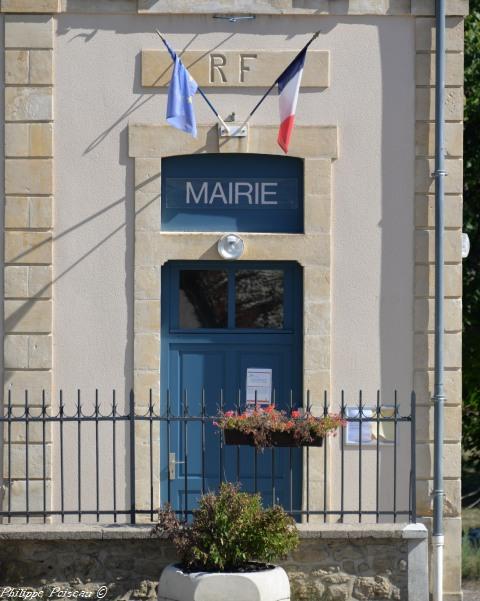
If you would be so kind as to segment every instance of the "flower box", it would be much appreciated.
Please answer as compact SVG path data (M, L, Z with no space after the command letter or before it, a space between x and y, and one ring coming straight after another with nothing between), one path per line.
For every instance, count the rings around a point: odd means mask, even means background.
M314 436L310 442L297 441L291 432L275 432L275 431L270 434L271 447L302 447L306 446L319 447L323 446L323 436ZM224 428L224 436L225 444L230 445L256 446L255 443L253 433L245 433L233 428Z
M308 410L304 414L303 410L297 409L288 411L275 409L274 404L254 411L235 412L231 410L221 413L212 424L223 430L226 444L231 445L243 445L254 446L260 449L267 447L297 447L310 446L319 447L323 445L323 438L330 434L335 434L338 428L345 425L345 421L341 415L326 413L318 417L313 416Z

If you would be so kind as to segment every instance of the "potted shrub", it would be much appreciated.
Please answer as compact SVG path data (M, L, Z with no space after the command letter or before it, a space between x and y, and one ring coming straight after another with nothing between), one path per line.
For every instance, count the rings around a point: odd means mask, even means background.
M226 444L243 445L250 445L262 448L275 446L282 447L307 446L322 446L324 437L331 433L335 434L338 428L345 425L345 421L339 414L329 414L319 417L315 417L309 412L304 413L299 410L294 410L289 413L276 410L273 404L265 408L261 408L239 414L233 411L228 411L220 415L214 423L223 431Z
M175 545L181 563L168 565L161 574L158 590L158 601L287 601L291 598L288 578L284 570L270 562L285 556L298 545L298 533L293 519L279 505L263 509L260 495L240 492L237 486L224 483L217 494L209 493L200 498L198 509L193 512L193 520L187 523L179 521L176 515L168 505L159 512L159 520L152 533L168 538Z

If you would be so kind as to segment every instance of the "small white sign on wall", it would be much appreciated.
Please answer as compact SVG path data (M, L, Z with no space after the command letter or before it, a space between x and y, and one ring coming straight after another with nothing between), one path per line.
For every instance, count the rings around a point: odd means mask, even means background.
M377 443L377 432L379 443L393 443L395 438L394 429L394 421L385 421L381 418L393 419L395 415L395 411L393 407L381 406L380 410L378 426L377 428L377 408L362 408L362 420L370 420L368 421L362 421L360 426L360 421L348 421L346 429L346 444L356 445L360 444L360 435L362 445L373 445ZM346 407L346 414L347 418L359 419L359 409L355 407Z
M260 409L266 407L272 403L272 369L264 368L247 368L246 383L246 407L247 411L251 411L255 409L255 405Z
M360 426L360 421L348 421L346 431L346 444L359 444L361 440L361 444L371 444L373 441L373 435L372 428L373 422L367 421L362 421ZM346 417L356 419L360 417L358 408L352 407L346 407ZM362 419L372 418L373 414L373 410L370 408L363 408Z

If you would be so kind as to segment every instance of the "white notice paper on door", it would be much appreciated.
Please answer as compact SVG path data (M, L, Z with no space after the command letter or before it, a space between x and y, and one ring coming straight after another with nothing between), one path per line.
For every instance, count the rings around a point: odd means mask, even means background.
M272 403L272 369L262 368L247 368L246 385L246 406L247 412L254 410L256 402L258 408L264 408Z

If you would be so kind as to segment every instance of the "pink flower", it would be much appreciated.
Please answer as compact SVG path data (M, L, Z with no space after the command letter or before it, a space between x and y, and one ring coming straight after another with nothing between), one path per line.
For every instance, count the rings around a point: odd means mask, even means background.
M232 417L234 415L234 411L228 411L224 413L225 417Z
M291 412L291 417L294 418L300 418L301 416L301 414L299 410L295 410Z

